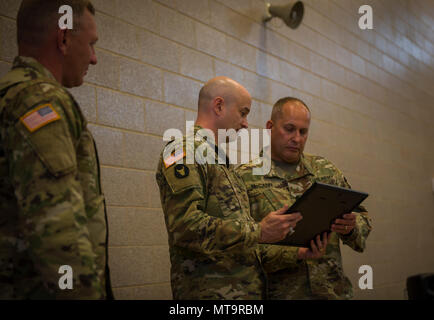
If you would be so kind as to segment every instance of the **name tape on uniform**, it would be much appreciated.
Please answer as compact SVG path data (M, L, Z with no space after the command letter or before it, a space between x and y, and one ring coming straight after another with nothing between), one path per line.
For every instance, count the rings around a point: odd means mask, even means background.
M44 104L29 112L20 118L20 120L29 131L33 132L54 121L61 119L60 115L57 113L51 104Z

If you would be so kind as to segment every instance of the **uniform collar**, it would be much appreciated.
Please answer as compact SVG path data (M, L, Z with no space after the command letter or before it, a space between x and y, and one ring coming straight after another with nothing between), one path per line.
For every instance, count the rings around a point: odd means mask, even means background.
M225 151L221 148L219 148L215 142L216 141L209 141L207 138L206 140L209 145L210 145L213 150L215 150L216 156L216 160L215 158L216 163L226 163L226 166L229 167L230 165L230 163ZM200 130L205 129L207 129L195 124L194 129L194 137L196 137L196 135L201 136L199 132L199 134L196 133Z
M283 176L280 174L281 170L277 170L276 164L274 160L271 160L271 164L269 173L264 176L270 178L275 177L291 181L308 175L313 175L313 171L311 167L307 161L303 153L299 162L296 168L295 172L291 177Z
M48 78L57 82L57 81L51 72L35 59L31 57L17 56L14 60L12 69L21 68L31 69L30 72L34 72L36 74L31 74L32 79L33 78L38 78L42 76L43 77Z

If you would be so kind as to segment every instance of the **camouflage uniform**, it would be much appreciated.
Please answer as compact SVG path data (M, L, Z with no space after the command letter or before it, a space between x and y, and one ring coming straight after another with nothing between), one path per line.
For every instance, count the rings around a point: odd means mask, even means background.
M267 299L350 299L353 295L352 284L343 272L339 240L356 251L361 252L365 249L366 239L371 229L371 221L367 214L366 209L360 206L357 211L358 212L355 229L348 235L341 235L333 232L325 255L318 259L297 260L298 248L294 247L277 245L260 245L262 263L267 273ZM350 187L342 173L334 165L324 158L305 154L296 168L294 174L288 174L272 161L270 172L264 176L253 176L252 169L256 166L262 166L258 161L239 167L237 171L245 183L248 190L252 215L255 220L261 220L268 212L276 210L286 204L291 206L315 181L350 188Z
M30 298L34 299L57 298L99 299L111 296L107 263L107 226L104 197L101 190L99 164L93 139L78 105L71 95L56 81L52 74L34 59L26 57L17 57L10 72L0 80L0 270L0 299L17 299ZM61 265L70 265L73 271L73 290L59 290L59 280L63 274L58 274Z
M263 272L258 260L257 244L260 237L260 226L251 217L249 211L249 202L246 190L240 178L226 164L217 164L219 156L227 162L226 156L210 142L210 149L215 152L216 164L190 164L180 164L167 165L162 153L156 176L160 191L162 205L169 237L173 299L261 299L263 292ZM183 141L176 140L170 143L185 146L184 155L188 148L197 148L201 142L187 143L185 136ZM194 132L200 134L199 127L195 127Z

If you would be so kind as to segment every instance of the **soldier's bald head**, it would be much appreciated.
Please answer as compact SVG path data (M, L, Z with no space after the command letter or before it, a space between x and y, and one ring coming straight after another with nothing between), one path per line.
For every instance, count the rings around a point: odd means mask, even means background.
M230 104L237 100L241 98L248 97L250 100L250 95L246 89L240 84L234 80L224 76L220 76L212 79L205 83L205 84L200 91L199 95L198 110L200 112L206 112L210 106L210 104L215 98L219 97L223 98L226 103Z

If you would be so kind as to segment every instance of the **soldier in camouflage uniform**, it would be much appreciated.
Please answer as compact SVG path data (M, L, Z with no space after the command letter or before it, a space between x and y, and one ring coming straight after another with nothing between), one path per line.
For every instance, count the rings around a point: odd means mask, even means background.
M273 210L259 223L254 221L250 214L247 192L241 180L229 165L224 150L217 148L213 139L201 139L210 132L217 138L217 129L239 129L247 127L246 117L250 110L251 100L250 96L244 88L233 80L223 77L218 77L207 82L200 92L199 101L198 117L193 134L198 141L191 142L186 138L174 140L167 145L161 156L157 171L156 177L160 190L161 201L169 237L172 291L174 299L262 299L264 286L263 272L258 260L257 243L262 242L276 242L283 238L299 219L299 214L285 216L281 214L287 209ZM186 154L205 146L207 150L207 156L214 155L216 164L205 162L203 158L196 157L193 164L188 164Z
M111 291L107 257L107 224L104 198L101 190L99 164L94 141L87 127L87 123L77 103L72 96L62 85L69 87L81 85L88 65L97 63L93 45L97 39L93 5L87 1L23 0L18 15L18 41L20 56L15 58L12 70L0 80L0 299L103 299L112 295ZM74 11L75 31L57 29L59 5L70 5ZM59 268L65 265L71 266L73 276L72 289L60 290L59 281L63 274L59 274ZM32 32L41 32L38 36Z
M322 157L310 155L303 152L308 133L310 121L310 112L307 107L302 101L292 98L282 98L274 106L271 120L267 122L267 128L271 130L271 149L272 159L270 172L264 176L252 175L253 168L263 166L258 160L239 167L237 171L245 183L248 191L252 215L257 221L263 218L264 214L285 204L290 206L315 182L320 182L350 188L350 186L340 170L329 161ZM313 244L311 249L277 245L261 245L261 260L267 273L267 299L350 299L353 295L352 284L343 272L339 240L359 253L364 251L366 244L366 239L371 229L371 221L365 208L361 206L355 212L345 215L343 219L337 219L332 226L332 231L325 247L319 242L318 247Z

